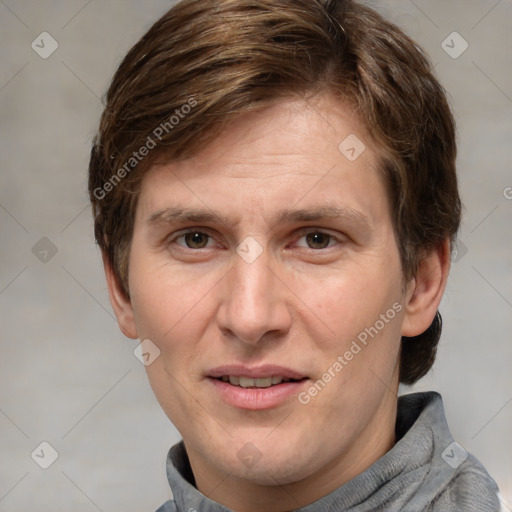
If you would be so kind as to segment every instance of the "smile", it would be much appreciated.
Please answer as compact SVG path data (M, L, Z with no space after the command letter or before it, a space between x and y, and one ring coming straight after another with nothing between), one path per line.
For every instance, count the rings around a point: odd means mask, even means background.
M274 408L289 403L291 399L303 390L310 378L298 371L281 366L270 364L254 367L234 364L221 366L208 371L206 380L213 385L211 389L212 396L219 399L231 407L248 410L262 410Z
M234 386L245 388L268 388L273 386L278 385L284 382L295 382L298 380L280 376L275 376L260 378L253 378L245 376L226 375L219 378L222 382L228 383Z

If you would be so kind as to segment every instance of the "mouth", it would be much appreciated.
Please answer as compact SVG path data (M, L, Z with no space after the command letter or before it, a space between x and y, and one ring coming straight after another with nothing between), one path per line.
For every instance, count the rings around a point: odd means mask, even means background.
M254 378L245 376L229 375L224 375L216 379L225 383L229 383L231 385L247 389L254 388L264 389L279 385L283 383L294 382L299 382L307 378L297 379L293 379L277 375L269 376L270 377Z
M211 382L216 396L229 405L240 409L259 410L272 408L281 405L297 395L305 384L310 378L297 371L279 366L267 365L256 367L250 367L235 365L230 365L213 369L209 372L207 380Z

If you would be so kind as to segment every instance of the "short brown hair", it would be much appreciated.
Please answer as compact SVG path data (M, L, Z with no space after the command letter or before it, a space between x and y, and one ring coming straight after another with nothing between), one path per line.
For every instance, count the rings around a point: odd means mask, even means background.
M92 150L89 171L89 191L93 208L96 239L124 293L129 297L128 260L140 183L148 168L159 158L169 161L187 158L199 152L235 117L292 96L314 94L327 91L355 106L381 154L381 165L388 187L404 276L408 279L415 275L423 255L448 238L453 241L459 226L461 208L455 169L456 147L454 122L443 89L433 75L429 61L417 45L398 28L371 9L351 0L183 0L160 18L129 52L117 70L107 94L106 105ZM438 314L427 332L412 339L402 339L400 381L409 385L427 373L434 361L441 330L441 318Z

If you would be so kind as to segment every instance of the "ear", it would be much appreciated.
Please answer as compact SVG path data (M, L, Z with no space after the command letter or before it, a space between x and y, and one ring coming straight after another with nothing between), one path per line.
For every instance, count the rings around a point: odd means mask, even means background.
M117 319L119 327L125 336L132 339L136 339L139 337L137 332L132 305L130 300L124 293L119 285L112 269L105 254L102 255L104 269L106 277L110 300L113 309Z
M402 336L411 337L417 336L426 331L431 324L437 311L445 289L450 267L451 257L451 251L450 240L448 239L440 243L428 254L421 261L416 276L410 281L407 292L404 320L402 326Z

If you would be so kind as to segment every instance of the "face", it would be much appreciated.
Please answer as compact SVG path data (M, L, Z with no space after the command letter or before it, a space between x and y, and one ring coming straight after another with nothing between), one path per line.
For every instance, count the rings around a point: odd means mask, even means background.
M153 167L144 179L137 208L130 258L129 284L131 320L125 320L124 331L152 341L161 353L147 368L150 383L164 411L183 436L194 469L214 485L215 475L226 475L259 485L291 484L316 478L319 487L330 485L317 479L335 469L331 483L369 464L389 449L393 441L400 339L410 290L404 283L385 185L379 169L379 159L368 135L352 110L327 95L308 101L286 101L239 118L199 155L186 161Z

